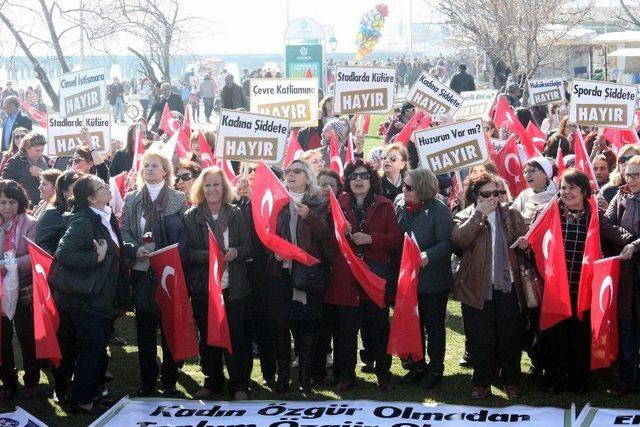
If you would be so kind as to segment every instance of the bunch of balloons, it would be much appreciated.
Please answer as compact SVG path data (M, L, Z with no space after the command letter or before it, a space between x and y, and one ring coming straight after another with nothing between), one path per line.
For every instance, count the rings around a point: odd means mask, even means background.
M356 38L356 44L358 48L355 60L361 60L369 54L373 50L379 39L382 36L381 31L384 25L385 18L388 16L388 7L384 4L377 4L374 9L371 10L363 15L360 20L360 28Z

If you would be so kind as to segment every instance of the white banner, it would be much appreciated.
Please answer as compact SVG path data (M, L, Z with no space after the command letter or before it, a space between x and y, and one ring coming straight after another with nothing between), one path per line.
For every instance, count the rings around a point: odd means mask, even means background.
M640 409L615 409L593 408L587 405L581 412L578 423L576 423L576 427L611 427L623 425L640 425Z
M489 114L489 111L498 92L497 90L480 90L476 91L467 91L460 94L463 99L463 103L454 116L454 120L464 120L479 117L483 115Z
M223 109L221 114L216 142L216 157L229 160L248 161L254 161L263 160L267 163L280 163L283 159L289 125L289 119Z
M133 399L124 398L89 427L118 426L170 426L193 427L207 426L226 427L313 427L329 426L342 427L406 427L441 426L466 427L484 424L495 426L561 427L565 425L565 410L556 408L515 406L501 408L446 405L429 406L407 402L379 402L362 400L298 401L285 402L281 401L211 402L184 400L171 400Z
M569 121L578 125L611 127L612 128L629 128L633 125L637 92L636 86L594 81L574 79L572 83L569 116Z
M109 151L111 144L110 130L111 118L110 114L106 113L88 115L62 118L58 115L49 114L47 125L48 142L47 149L47 154L51 156L71 156L78 145L90 145L101 153L105 153Z
M99 111L104 109L107 105L106 94L106 72L104 67L100 67L63 74L60 78L59 101L59 109L60 117L65 117Z
M5 427L46 427L47 425L20 407L16 407L16 410L13 412L0 414L0 426Z
M251 112L277 117L289 118L290 127L317 126L318 120L318 78L284 79L252 79L250 81L250 100Z
M374 113L389 113L393 107L396 76L396 69L392 67L369 67L347 66L336 66L336 80L334 92L334 111L338 114L350 114L363 112Z
M479 118L471 120L414 132L414 137L419 156L420 164L425 168L430 169L435 175L447 173L460 169L484 163L489 158L481 121Z
M423 72L410 89L405 99L417 108L421 109L432 115L439 115L446 114L452 117L462 104L463 98L456 92L443 84L426 72Z
M564 101L564 91L563 80L558 78L551 79L528 80L529 94L529 101L530 105L545 105Z

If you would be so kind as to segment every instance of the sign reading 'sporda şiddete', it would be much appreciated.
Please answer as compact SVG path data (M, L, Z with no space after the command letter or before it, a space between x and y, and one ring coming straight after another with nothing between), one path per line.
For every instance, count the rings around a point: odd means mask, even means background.
M579 125L618 128L629 128L633 125L637 92L636 86L596 81L574 79L572 82L569 115L569 121Z

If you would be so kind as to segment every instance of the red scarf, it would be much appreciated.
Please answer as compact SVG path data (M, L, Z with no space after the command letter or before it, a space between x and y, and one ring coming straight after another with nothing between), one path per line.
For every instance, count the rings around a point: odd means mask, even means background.
M416 212L421 209L424 203L422 202L406 202L406 209L409 214L412 215Z

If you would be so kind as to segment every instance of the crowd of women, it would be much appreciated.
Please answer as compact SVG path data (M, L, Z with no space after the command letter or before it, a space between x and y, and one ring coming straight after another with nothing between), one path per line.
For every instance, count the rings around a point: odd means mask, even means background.
M626 145L615 154L601 136L588 134L593 162L605 160L613 176L600 189L598 211L590 210L591 184L584 172L570 167L559 178L554 160L559 147L570 156L575 128L564 118L549 133L544 155L528 159L523 170L529 188L513 196L492 163L471 167L456 200L448 200L452 179L419 167L414 148L393 141L414 110L405 104L387 133L385 146L373 148L364 159L363 136L349 117L335 117L330 96L322 101L319 125L298 130L298 139L305 153L282 169L271 167L289 192L291 202L278 213L277 234L321 261L312 267L282 258L263 246L252 225L251 196L256 164L240 165L235 185L219 167L200 168L198 138L193 138L191 159L167 159L159 142L149 142L136 176L129 175L121 216L110 207L113 197L108 178L132 169L135 127L130 127L126 146L108 165L97 151L78 146L66 171L51 169L43 152L47 140L39 133L16 129L13 136L15 147L5 155L0 188L0 241L5 260L0 269L16 257L20 293L14 318L2 317L2 353L0 401L13 398L19 390L12 341L14 328L22 351L25 396L36 396L42 365L35 357L31 267L25 237L33 240L55 258L53 272L67 275L50 281L65 283L52 289L60 315L58 337L63 361L53 369L55 401L82 413L114 403L101 392L109 376L107 347L118 318L126 311L134 311L139 365L139 396L174 395L180 364L173 361L154 300L155 274L149 266L149 253L178 242L199 337L199 361L205 380L193 398L212 399L226 392L240 400L249 398L255 344L265 387L280 393L290 390L293 364L297 366L297 385L303 394L332 383L341 393L357 385L357 357L366 371L374 373L381 390L390 391L401 384L420 384L425 390L437 387L445 377L447 305L451 294L461 304L467 348L463 362L473 367L471 398L487 398L492 385L502 387L509 398L519 397L522 351L529 351L534 373L542 373L545 392L586 392L590 384L590 318L573 316L541 332L538 327L539 310L529 308L524 300L523 278L534 261L525 233L540 211L558 193L566 263L571 302L575 306L589 218L598 214L603 253L624 258L618 298L620 341L619 376L609 391L617 396L638 390L638 353L640 345L640 293L636 250L640 245L640 145ZM404 233L414 235L421 252L418 292L418 307L426 358L402 361L408 373L395 382L390 371L392 358L386 351ZM225 268L221 283L233 352L207 344L209 227L224 254ZM354 250L374 273L387 281L384 307L374 304L352 273L348 262L337 248L328 201L331 192L335 195L348 223L347 236ZM356 143L356 160L345 165L343 178L327 167L327 141L333 133L344 147L352 132ZM500 144L500 132L487 116L484 127ZM327 369L327 355L333 353L332 370ZM158 364L158 336L163 358ZM91 282L91 291L76 291ZM83 283L73 283L78 276L86 278Z

